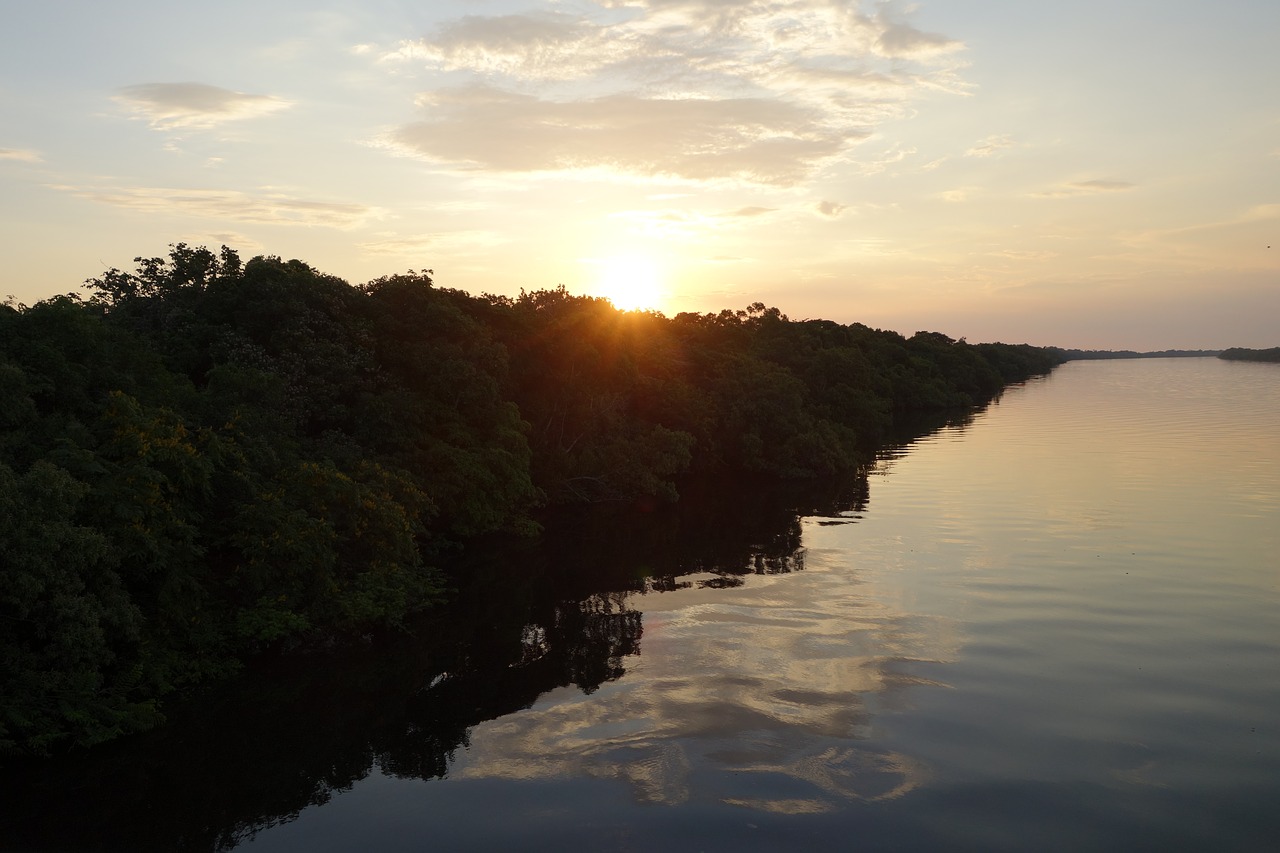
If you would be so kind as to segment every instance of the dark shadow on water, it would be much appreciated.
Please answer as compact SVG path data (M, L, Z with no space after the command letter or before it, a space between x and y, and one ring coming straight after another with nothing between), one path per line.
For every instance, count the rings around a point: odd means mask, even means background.
M733 589L754 574L783 574L804 570L800 517L823 516L831 523L855 523L868 509L870 497L866 470L838 480L781 484L748 478L682 484L682 501L676 506L635 504L563 511L547 519L548 533L537 541L481 541L450 567L458 598L446 612L428 615L406 635L325 653L263 661L242 677L170 711L169 726L67 759L9 764L0 775L0 849L65 850L224 850L349 788L376 769L393 776L427 779L446 777L456 751L467 746L472 727L528 707L545 692L572 684L587 694L624 675L626 658L643 653L642 596L695 586L706 589ZM943 427L963 429L973 415L953 414L913 425L884 456L900 455L914 438Z

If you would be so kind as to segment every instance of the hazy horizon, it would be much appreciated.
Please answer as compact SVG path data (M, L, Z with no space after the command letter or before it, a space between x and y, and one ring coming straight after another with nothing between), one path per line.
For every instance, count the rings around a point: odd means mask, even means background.
M296 258L355 283L412 268L434 270L439 286L509 294L560 286L674 314L766 303L796 319L822 318L911 333L925 329L967 339L1119 351L1280 346L1280 101L1273 92L1280 59L1269 43L1280 26L1280 6L1263 0L1048 4L1003 0L903 3L830 0L582 0L570 2L309 3L285 0L266 8L236 1L215 8L149 2L5 4L9 25L0 36L0 171L6 263L0 293L28 303L77 289L80 281L181 242Z

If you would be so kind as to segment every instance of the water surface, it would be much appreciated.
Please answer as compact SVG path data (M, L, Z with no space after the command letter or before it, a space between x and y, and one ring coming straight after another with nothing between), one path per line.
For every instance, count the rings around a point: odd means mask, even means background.
M192 844L251 851L477 849L706 850L850 849L885 850L1271 850L1280 827L1280 367L1210 359L1072 362L960 423L884 454L868 477L818 514L761 514L756 495L740 494L739 520L714 525L733 543L702 552L627 539L579 547L580 575L616 580L569 597L573 585L542 570L516 604L487 597L476 635L452 651L399 654L355 693L347 677L305 692L236 759L206 758L179 787L176 812L209 787L263 788L260 803L222 791L183 836ZM159 814L167 833L112 836L158 846L184 831ZM326 690L343 693L332 701L363 706L359 713L327 710ZM211 745L234 736L206 721ZM180 751L202 736L167 734ZM242 764L244 778L217 765Z
M571 840L595 849L776 849L803 845L970 849L1272 849L1280 820L1280 373L1274 367L1200 359L1073 363L1006 396L965 427L946 429L882 459L871 480L872 503L840 518L805 517L797 571L749 576L743 586L724 588L694 574L680 590L595 596L581 607L604 615L643 612L643 632L620 677L587 694L572 685L552 690L525 710L476 726L441 781L405 780L380 771L328 805L254 839L250 851L345 844L373 833L382 849L409 849L429 838L454 846L559 846Z

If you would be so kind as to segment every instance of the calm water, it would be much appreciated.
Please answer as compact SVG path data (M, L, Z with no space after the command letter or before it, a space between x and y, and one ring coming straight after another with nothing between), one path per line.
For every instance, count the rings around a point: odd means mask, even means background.
M490 604L492 625L523 624L511 641L472 639L449 655L422 652L415 668L306 687L245 730L248 746L209 720L159 736L157 750L200 766L174 770L153 757L137 767L125 747L79 774L108 846L232 846L245 851L541 849L656 850L1274 850L1280 842L1280 367L1206 359L1075 362L1007 395L965 425L946 428L889 454L827 513L752 522L741 544L696 554L627 540L590 554L588 568L608 577L617 561L620 590L538 608L549 575L536 573L522 606ZM124 803L102 804L111 783L143 791ZM167 795L155 786L167 774L176 779ZM109 826L114 813L136 828ZM361 711L333 711L337 699ZM419 679L398 692L386 684Z

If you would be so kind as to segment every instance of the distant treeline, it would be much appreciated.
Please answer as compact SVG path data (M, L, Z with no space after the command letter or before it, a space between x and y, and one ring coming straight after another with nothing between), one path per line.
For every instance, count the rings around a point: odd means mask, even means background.
M1143 352L1124 350L1119 351L1048 348L1053 352L1063 361L1082 360L1128 359L1141 358L1208 357L1219 356L1219 350L1170 350Z
M970 406L1059 363L1060 353L1024 345L970 344L930 331L913 336L820 320L795 321L759 303L744 310L675 316L618 311L606 301L557 290L481 297L433 286L430 271L385 277L357 287L297 261L178 246L165 258L138 259L135 272L110 271L86 283L90 296L59 296L32 306L0 305L0 751L37 753L98 742L157 724L164 695L230 672L262 650L317 645L390 627L447 598L439 555L469 537L497 531L535 531L542 509L575 502L677 499L679 478L733 472L797 479L841 471L861 464L901 418L922 410Z
M1243 348L1231 348L1221 352L1218 357L1227 360L1247 361L1280 363L1280 347L1260 350Z

